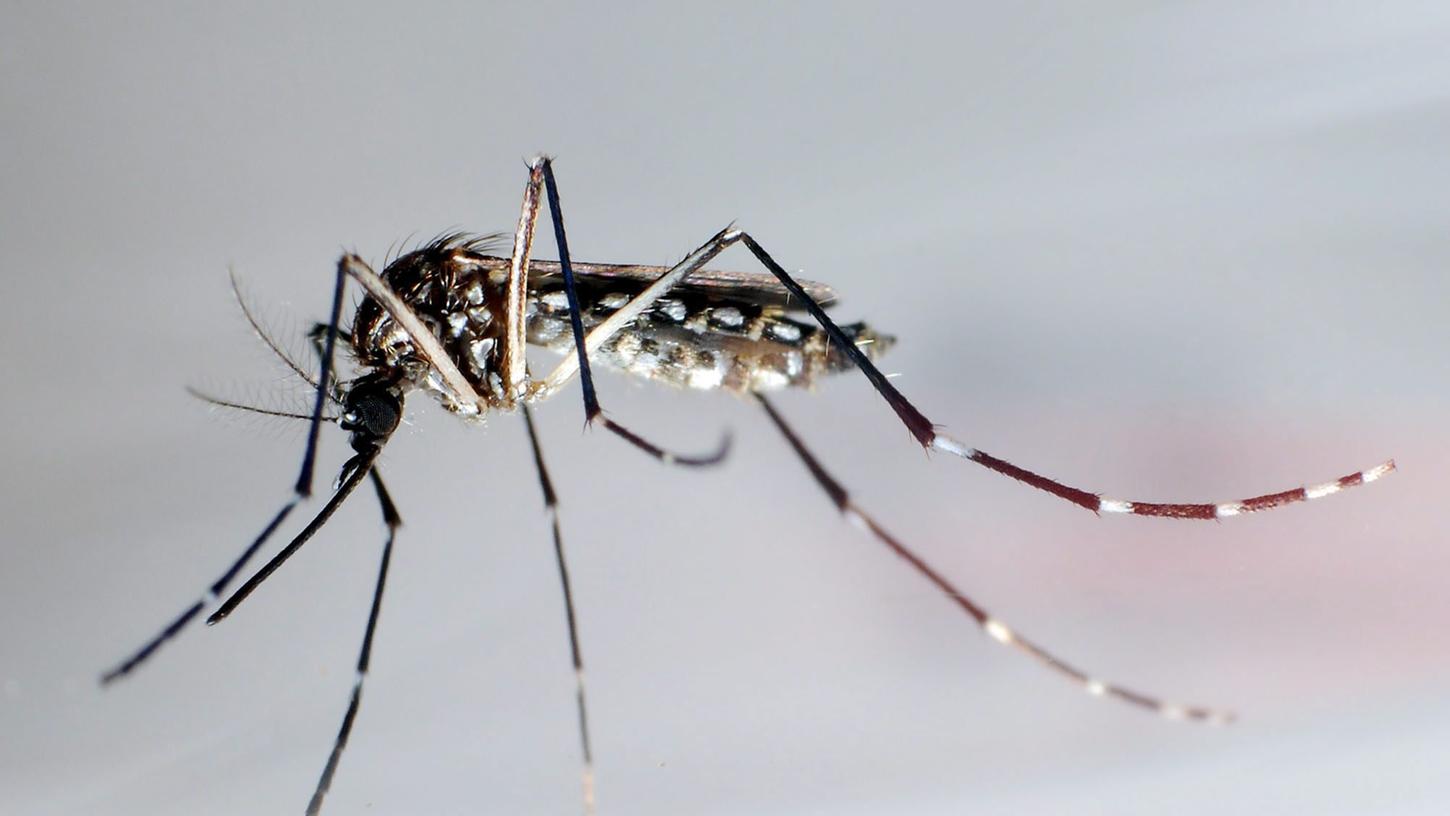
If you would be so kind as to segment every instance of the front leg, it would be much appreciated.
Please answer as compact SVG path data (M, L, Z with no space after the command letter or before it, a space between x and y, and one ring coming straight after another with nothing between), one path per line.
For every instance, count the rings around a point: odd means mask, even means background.
M489 406L485 398L476 391L439 340L410 306L400 298L378 274L359 257L351 254L343 256L342 266L346 273L359 283L375 301L379 304L406 334L420 355L436 370L454 402L450 409L462 414L480 415L486 412ZM334 341L336 332L332 332L325 338L330 348Z
M526 398L529 385L526 358L526 311L529 264L539 209L539 196L548 161L545 157L537 157L529 162L530 173L524 192L519 221L515 231L506 287L504 330L500 342L500 377L504 384L504 391L511 404Z

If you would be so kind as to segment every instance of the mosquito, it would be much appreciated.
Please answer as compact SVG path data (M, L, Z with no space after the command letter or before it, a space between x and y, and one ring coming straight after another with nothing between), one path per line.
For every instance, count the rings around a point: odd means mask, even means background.
M310 333L321 364L315 378L268 337L240 297L244 313L264 342L316 391L310 414L270 411L197 394L220 406L308 420L304 458L290 498L227 569L189 606L144 645L101 677L104 686L131 673L214 604L208 625L228 616L317 532L366 478L373 485L386 533L348 707L305 813L319 813L357 718L396 533L403 522L378 470L377 459L403 418L405 396L421 390L464 419L480 422L490 413L521 412L552 533L574 676L584 813L595 813L594 773L579 630L554 489L529 407L579 378L586 418L668 466L703 467L723 461L731 445L728 432L714 451L689 456L666 449L607 416L601 408L590 367L594 363L671 386L731 392L756 401L845 520L876 539L960 608L990 639L1016 650L1090 694L1113 699L1173 719L1225 724L1234 716L1226 710L1174 702L1099 678L1073 665L995 617L856 504L767 397L767 392L810 385L822 376L858 368L923 448L963 458L1093 512L1192 520L1222 519L1325 497L1388 475L1395 469L1394 460L1323 483L1224 502L1148 502L1113 499L1027 470L948 436L912 404L873 363L895 340L860 323L839 325L824 311L836 298L830 286L794 278L750 235L732 225L718 232L673 267L572 263L551 159L530 159L520 215L508 256L491 254L503 239L450 234L395 259L379 275L355 254L344 254L337 262L330 319ZM318 438L324 420L349 432L353 455L341 465L331 496L307 525L282 549L229 595L226 590L297 506L312 494ZM767 272L733 273L704 268L722 251L738 243L747 248ZM547 199L559 261L530 260L542 196ZM529 343L566 355L544 378L534 378L524 358ZM341 321L345 286L350 278L366 292L349 325ZM359 373L348 381L335 375L338 342L344 343Z

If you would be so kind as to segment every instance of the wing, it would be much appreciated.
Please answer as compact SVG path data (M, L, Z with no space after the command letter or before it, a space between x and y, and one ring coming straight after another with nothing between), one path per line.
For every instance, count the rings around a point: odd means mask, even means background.
M711 300L724 300L792 311L802 310L804 306L795 302L775 277L768 273L748 273L706 269L695 272L671 290L682 295L696 295ZM621 291L638 292L668 271L670 267L649 265L581 263L571 265L580 284L604 288L612 286ZM549 288L563 280L558 261L531 260L529 289ZM827 284L797 279L805 290L822 308L832 305L838 300L835 291ZM472 259L490 270L507 270L509 261L505 258L484 256Z

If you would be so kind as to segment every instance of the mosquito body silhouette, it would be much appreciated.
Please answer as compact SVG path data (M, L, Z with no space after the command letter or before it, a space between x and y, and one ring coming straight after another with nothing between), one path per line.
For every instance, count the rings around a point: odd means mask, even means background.
M393 545L401 519L378 471L377 458L402 419L406 394L423 391L456 415L472 419L518 410L524 416L552 533L576 684L584 811L594 812L595 796L581 648L555 494L528 405L553 395L578 376L588 419L669 466L698 467L719 463L729 451L728 434L713 452L688 456L667 450L602 413L592 377L593 362L671 386L732 392L756 400L845 519L880 542L947 596L991 639L1011 647L1095 696L1112 698L1171 718L1221 723L1233 717L1227 711L1171 702L1099 678L1070 664L995 618L859 507L765 396L768 391L808 385L825 375L858 368L923 447L969 460L1094 512L1199 520L1224 518L1319 498L1380 478L1395 470L1392 461L1324 483L1231 501L1162 503L1113 499L1037 474L948 437L894 387L872 362L894 342L863 324L837 325L823 309L835 299L829 286L794 279L749 234L731 227L716 234L673 267L571 263L551 161L544 156L530 161L520 217L508 255L494 255L495 240L449 235L396 259L379 275L358 257L347 253L337 263L330 320L313 331L321 366L315 379L266 336L243 304L244 312L267 344L316 390L311 416L263 411L310 421L305 453L293 496L205 592L141 648L101 677L104 685L127 675L214 604L208 624L221 621L313 536L366 478L374 487L387 533L348 708L306 812L319 813L358 714ZM311 490L321 423L333 422L349 433L353 455L342 465L332 494L317 515L282 550L228 595L231 584ZM743 244L767 272L729 273L704 268L716 255L734 244ZM543 196L548 201L559 261L530 259ZM563 360L543 378L533 378L523 356L529 343L565 353ZM345 328L342 320L343 292L350 278L367 293ZM338 343L344 344L359 373L348 381L334 377ZM215 404L246 410L260 409L203 396Z

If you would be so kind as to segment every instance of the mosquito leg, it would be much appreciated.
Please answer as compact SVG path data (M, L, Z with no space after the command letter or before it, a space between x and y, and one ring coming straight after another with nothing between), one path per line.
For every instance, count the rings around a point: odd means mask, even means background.
M687 466L713 465L723 460L728 452L732 440L727 432L716 452L703 456L683 456L667 451L604 415L596 395L582 320L557 187L550 160L545 157L536 160L534 173L541 169L549 204L564 286L569 305L569 313L576 349L576 357L585 406L586 424L598 421L613 433L654 457L666 463ZM708 258L698 261L701 266Z
M314 322L308 332L307 336L320 360L326 352L326 338L331 334L345 339L346 335L340 328L321 322ZM344 397L334 381L333 386L328 399L342 406Z
M325 338L317 381L317 393L302 467L294 490L302 499L310 496L321 419L324 407L329 399L336 343L340 321L347 270L352 256L344 255L338 261L331 312L328 324L332 329Z
M311 538L331 517L370 471L374 462L381 451L380 447L353 456L343 466L341 480L338 487L326 504L301 532L282 550L224 601L218 609L207 618L208 625L214 625L227 617L231 612Z
M360 258L354 255L348 255L339 263L344 272L358 281L372 298L378 302L405 332L418 351L438 373L452 394L460 413L481 413L487 410L487 404L482 396L477 393L438 339L423 323L413 309L398 296L385 281ZM336 337L336 331L326 334L325 343L330 348ZM331 325L338 325L335 319Z
M1369 469L1350 474L1331 482L1272 493L1234 501L1210 503L1158 503L1117 500L1068 485L1009 463L938 432L935 425L902 395L868 358L849 339L799 284L748 234L736 231L732 237L744 243L761 263L800 301L833 341L858 367L923 447L959 456L1092 511L1197 520L1224 518L1328 496L1348 488L1374 481L1394 471L1394 460L1389 460Z
M583 665L574 600L564 550L558 514L558 503L556 494L544 460L536 429L530 409L526 405L522 407L546 508L551 520L557 569L563 593L571 656L576 682L576 705L583 766L581 772L584 812L589 816L595 814L595 798L593 762L587 715Z
M137 651L101 676L100 683L106 685L126 675L153 655L164 643L177 635L210 604L216 601L231 582L301 501L310 496L319 429L324 417L323 409L330 395L330 378L335 347L336 331L341 315L347 255L338 262L329 324L335 331L328 332L322 352L321 368L318 375L316 401L311 415L307 442L293 497L278 511L262 531L222 575L213 582L205 593ZM243 304L244 311L255 329L258 325ZM335 496L328 506L333 509L340 500ZM258 329L270 346L270 340ZM330 516L331 510L324 510Z
M539 198L543 181L542 158L534 158L529 163L529 177L525 187L518 224L515 231L506 285L505 319L499 356L499 375L511 402L520 400L527 395L528 377L526 355L526 312L529 265L540 203Z
M387 532L373 598L356 669L356 676L349 705L326 764L307 809L308 816L313 816L320 812L323 800L332 782L342 753L345 748L359 708L364 681L368 671L373 639L378 618L396 532L402 521L377 471L373 469L369 471L378 498Z
M273 518L264 529L223 574L214 581L203 596L198 599L137 651L101 676L101 685L107 685L128 674L150 657L167 641L174 637L209 605L215 602L238 573L279 526L300 500L295 496Z
M817 482L848 522L872 535L938 588L957 605L993 640L1020 651L1052 671L1078 685L1091 695L1111 697L1172 719L1186 719L1222 724L1233 720L1232 712L1173 703L1096 678L1058 657L1014 630L990 614L881 526L852 501L846 489L830 475L784 419L763 395L755 393L757 399Z

